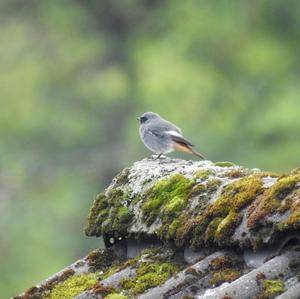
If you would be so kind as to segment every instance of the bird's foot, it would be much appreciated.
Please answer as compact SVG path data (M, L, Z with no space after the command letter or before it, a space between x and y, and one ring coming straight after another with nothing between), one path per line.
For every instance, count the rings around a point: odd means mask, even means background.
M166 155L165 157L162 153L158 155L153 155L154 160L159 160L168 158L167 157Z

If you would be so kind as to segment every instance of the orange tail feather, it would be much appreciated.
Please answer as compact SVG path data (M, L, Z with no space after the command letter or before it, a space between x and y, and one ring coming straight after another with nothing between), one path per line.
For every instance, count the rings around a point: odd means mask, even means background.
M174 144L174 149L184 152L192 154L204 160L205 160L205 157L200 153L196 151L196 150L189 146L188 145L176 142Z

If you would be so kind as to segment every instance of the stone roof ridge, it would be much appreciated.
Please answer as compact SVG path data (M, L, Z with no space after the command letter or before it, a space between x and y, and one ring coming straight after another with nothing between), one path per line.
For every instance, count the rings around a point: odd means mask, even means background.
M125 169L114 178L110 186L96 197L90 212L85 231L88 236L101 236L114 238L113 242L132 236L154 236L164 242L172 242L178 247L189 246L195 249L205 246L212 245L221 247L226 246L238 246L242 248L257 248L262 246L274 244L278 238L286 232L298 231L300 226L300 177L299 172L293 172L286 174L267 172L256 169L250 169L228 162L194 161L166 158L160 160L148 158L141 161L136 162L130 167Z

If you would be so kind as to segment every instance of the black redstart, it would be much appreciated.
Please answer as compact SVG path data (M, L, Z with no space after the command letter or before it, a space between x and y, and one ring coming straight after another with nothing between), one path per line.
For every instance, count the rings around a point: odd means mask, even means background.
M175 125L159 116L157 113L149 112L145 112L142 116L137 118L140 122L139 134L145 146L153 152L158 154L158 158L162 155L170 152L176 150L193 154L201 159L205 159L203 155L198 152L193 148L194 146L182 136L181 129Z

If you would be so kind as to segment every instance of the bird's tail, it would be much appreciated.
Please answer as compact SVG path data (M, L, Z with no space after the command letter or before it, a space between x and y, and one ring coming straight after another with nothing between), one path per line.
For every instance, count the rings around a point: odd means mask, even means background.
M174 143L174 148L177 150L188 153L192 154L204 160L205 160L205 158L202 154L197 151L191 146L183 143L175 142Z
M200 153L194 149L192 148L190 148L191 152L191 153L200 158L204 160L206 160L206 158Z

